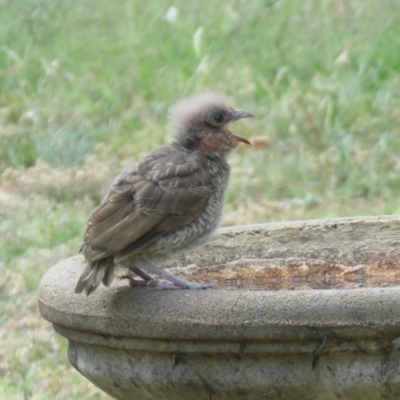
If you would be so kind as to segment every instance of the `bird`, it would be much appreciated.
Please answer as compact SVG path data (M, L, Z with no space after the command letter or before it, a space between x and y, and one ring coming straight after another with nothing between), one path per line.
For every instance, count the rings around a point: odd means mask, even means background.
M170 118L174 134L173 141L153 150L139 162L127 168L113 181L104 198L89 217L80 251L84 256L86 265L75 287L75 292L90 294L102 283L109 287L115 276L117 266L122 266L131 273L121 277L129 280L130 286L144 286L162 289L206 289L216 287L213 283L190 282L161 268L158 264L174 255L202 246L209 240L219 226L222 218L224 198L230 174L230 167L227 161L228 154L241 143L252 145L249 140L230 131L230 124L240 119L254 117L250 112L232 109L226 95L214 93L204 93L181 100L170 109Z

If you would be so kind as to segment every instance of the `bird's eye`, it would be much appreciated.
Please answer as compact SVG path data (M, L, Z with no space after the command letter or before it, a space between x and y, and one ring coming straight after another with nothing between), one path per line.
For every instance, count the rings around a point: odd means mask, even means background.
M217 123L219 124L223 122L224 118L222 114L218 113L219 114L214 115L213 120Z

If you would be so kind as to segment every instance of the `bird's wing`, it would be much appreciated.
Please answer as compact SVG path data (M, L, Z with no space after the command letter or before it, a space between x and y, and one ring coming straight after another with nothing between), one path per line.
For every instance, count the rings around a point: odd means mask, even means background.
M82 249L83 253L88 261L96 261L111 256L116 256L119 261L135 254L166 233L174 231L190 223L200 215L207 205L209 198L213 192L213 187L210 175L203 170L200 160L191 154L175 150L172 146L167 146L152 153L137 167L131 169L120 175L110 189L107 196L91 216L89 220Z

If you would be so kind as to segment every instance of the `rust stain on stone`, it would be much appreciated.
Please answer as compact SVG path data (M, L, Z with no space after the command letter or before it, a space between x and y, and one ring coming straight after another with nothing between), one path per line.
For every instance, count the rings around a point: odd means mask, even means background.
M374 256L370 264L348 265L320 260L312 260L284 259L270 263L260 260L245 260L226 265L185 268L175 270L176 273L184 274L185 278L207 282L217 282L220 288L231 289L278 290L313 289L329 289L396 286L400 285L400 264L399 260L380 259Z

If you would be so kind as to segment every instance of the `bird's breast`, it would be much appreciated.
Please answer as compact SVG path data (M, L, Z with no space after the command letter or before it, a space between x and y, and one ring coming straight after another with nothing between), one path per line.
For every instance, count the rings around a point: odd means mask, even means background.
M148 254L149 258L154 258L158 259L184 251L189 250L204 245L215 232L221 223L223 212L223 197L224 191L222 187L215 194L211 196L203 212L193 221L189 224L174 232L169 233L158 240L151 249L149 248Z

